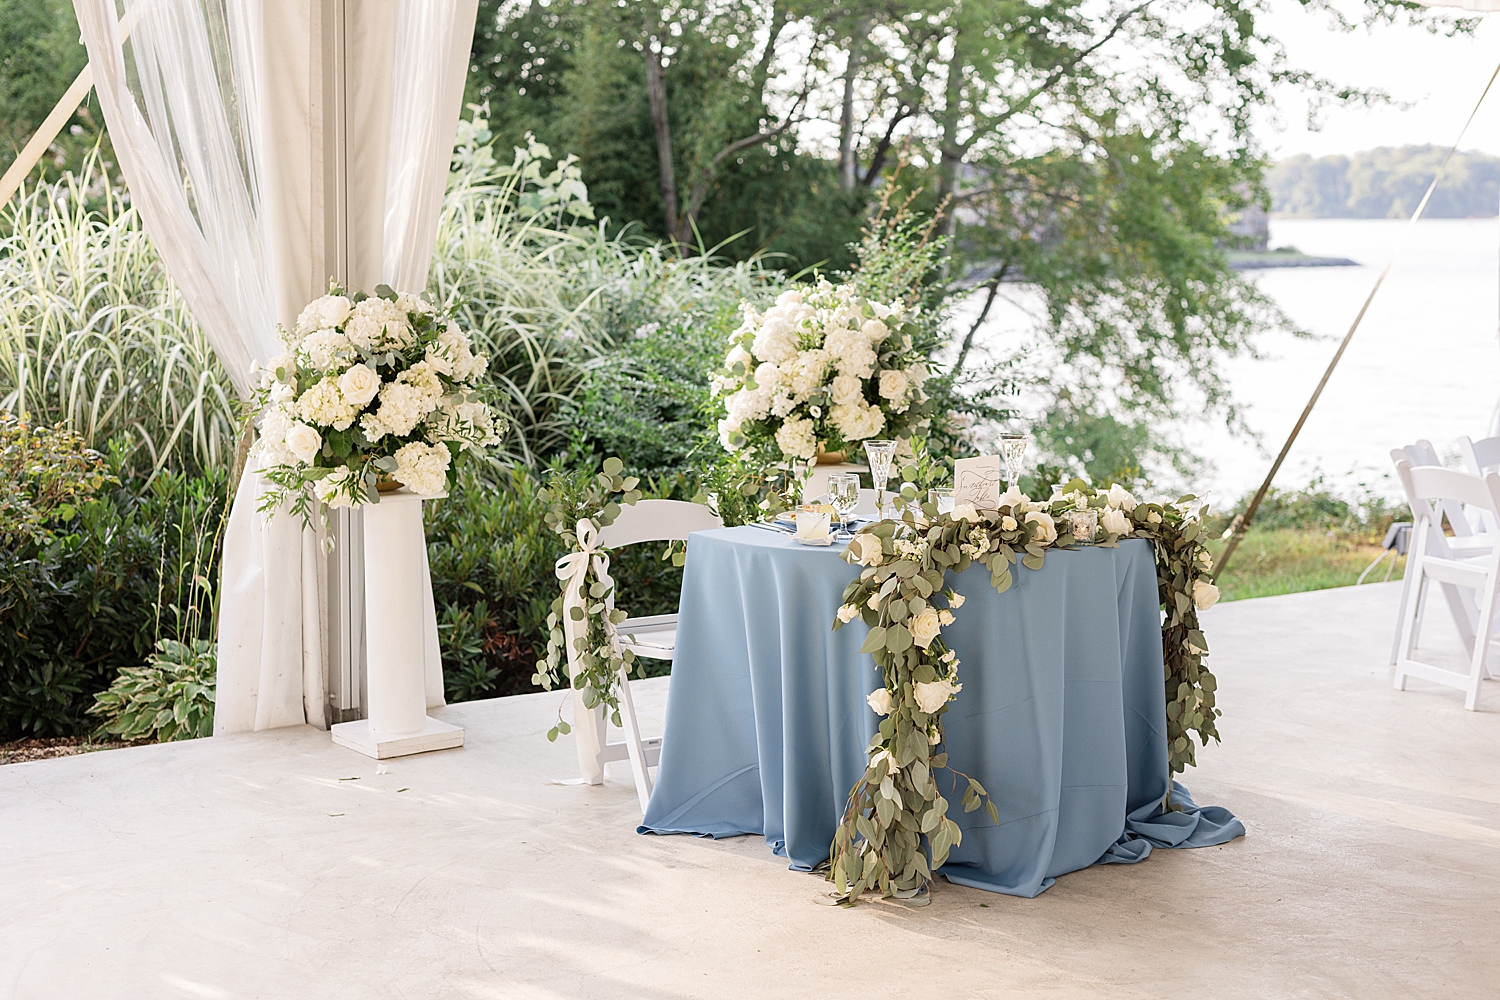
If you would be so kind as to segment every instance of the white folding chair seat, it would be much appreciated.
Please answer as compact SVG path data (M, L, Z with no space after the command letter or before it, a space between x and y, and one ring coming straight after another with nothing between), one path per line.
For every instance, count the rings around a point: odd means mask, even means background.
M574 692L574 731L582 780L589 784L602 784L604 764L613 761L629 759L643 813L648 805L653 786L649 769L659 763L661 737L641 737L627 670L622 668L618 677L620 717L625 739L620 742L609 743L603 705L587 709L579 692ZM691 532L723 527L722 520L703 505L673 500L642 500L622 508L617 519L599 532L598 545L613 550L633 544L656 541L686 541ZM673 660L678 615L670 614L627 619L612 629L621 648L630 650L638 657ZM570 633L567 640L571 677L577 656ZM612 593L605 602L612 611L616 599Z
M1414 516L1413 541L1409 551L1404 595L1411 598L1403 602L1394 677L1395 688L1403 691L1410 676L1465 690L1465 709L1475 710L1495 631L1497 588L1500 583L1500 548L1494 548L1483 558L1461 558L1446 545L1441 525L1444 500L1500 514L1500 475L1491 472L1482 479L1459 471L1429 466L1414 467L1403 457L1396 464L1397 474L1411 502ZM1470 661L1468 673L1461 673L1413 659L1421 616L1420 597L1430 580L1438 583L1447 592L1462 590L1475 592L1478 599L1473 603L1472 634L1465 642ZM1455 623L1462 623L1455 607Z

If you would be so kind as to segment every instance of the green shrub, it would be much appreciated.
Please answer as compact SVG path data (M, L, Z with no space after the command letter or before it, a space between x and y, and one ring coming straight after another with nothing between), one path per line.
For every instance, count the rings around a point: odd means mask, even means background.
M163 474L150 481L122 476L128 449L116 446L107 462L116 484L84 499L58 505L31 536L0 545L0 739L84 734L90 727L84 715L97 694L109 687L121 669L140 667L163 635L182 641L212 638L212 625L201 610L216 591L218 541L212 534L222 519L226 475L202 478Z
M213 727L216 669L216 648L213 642L201 639L186 643L162 638L144 666L123 668L108 690L95 696L96 704L88 710L88 714L104 717L99 732L130 740L151 736L162 742L211 736Z

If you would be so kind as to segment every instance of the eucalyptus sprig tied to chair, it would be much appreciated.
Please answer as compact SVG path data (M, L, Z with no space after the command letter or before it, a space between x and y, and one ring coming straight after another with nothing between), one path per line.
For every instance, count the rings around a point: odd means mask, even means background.
M641 499L635 477L622 477L623 463L610 457L597 475L556 474L547 489L548 520L571 550L555 564L562 591L549 614L548 658L538 663L533 681L549 690L561 680L561 667L566 663L573 704L573 725L560 718L548 733L549 740L571 732L575 737L581 780L587 784L602 784L604 764L628 758L643 813L649 801L653 785L649 769L659 762L661 739L642 736L629 683L630 673L641 669L641 660L674 658L676 614L632 618L616 606L616 584L609 572L611 550L652 541L685 542L690 532L722 527L722 520L704 505L682 501ZM609 723L624 731L624 741L608 742Z

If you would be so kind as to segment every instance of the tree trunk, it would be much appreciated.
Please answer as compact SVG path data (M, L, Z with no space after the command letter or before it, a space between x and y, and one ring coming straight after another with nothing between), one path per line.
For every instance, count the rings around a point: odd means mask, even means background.
M655 39L647 38L645 48L647 84L651 115L655 132L659 164L659 182L664 214L664 230L668 239L680 243L686 243L679 231L678 201L673 160L673 152L664 75L659 50Z
M855 82L863 62L863 49L868 27L868 20L861 18L854 25L849 46L848 59L844 80L840 130L839 174L841 187L846 191L853 191L858 180L858 159L854 144L854 108Z

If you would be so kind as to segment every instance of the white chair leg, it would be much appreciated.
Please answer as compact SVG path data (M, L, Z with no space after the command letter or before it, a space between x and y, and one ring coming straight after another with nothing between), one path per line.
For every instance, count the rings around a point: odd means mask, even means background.
M1493 633L1497 594L1497 587L1500 583L1500 557L1491 566L1491 572L1479 602L1478 611L1478 629L1474 638L1469 679L1465 694L1465 708L1470 711L1477 710L1480 685L1485 674L1491 636Z
M653 787L647 763L626 669L622 666L619 672L619 701L627 751L636 785L639 801L644 815L648 806Z
M1389 663L1395 665L1398 659L1409 602L1413 601L1412 590L1412 583L1413 579L1412 566L1413 560L1409 550L1408 561L1404 572L1396 626L1394 630L1392 646Z
M1397 691L1404 691L1407 675L1406 662L1412 658L1423 604L1422 598L1427 588L1423 573L1427 536L1431 522L1425 519L1420 521L1409 549L1407 573L1417 582L1400 624L1393 685Z
M573 732L579 763L581 780L588 785L601 785L604 779L601 755L606 739L606 728L602 705L590 710L584 706L581 692L574 690L572 694L574 714Z

